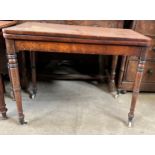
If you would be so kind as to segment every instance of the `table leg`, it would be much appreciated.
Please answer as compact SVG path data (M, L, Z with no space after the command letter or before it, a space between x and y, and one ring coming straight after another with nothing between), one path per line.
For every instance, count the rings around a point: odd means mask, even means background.
M118 90L117 91L119 95L121 93L124 94L126 93L126 90L123 90L121 87L124 73L125 69L125 65L127 57L128 56L122 56L121 65L119 76L118 85Z
M110 89L109 87L111 93L117 92L116 91L115 81L116 69L118 60L118 56L113 56L112 59L112 64L110 77L110 81L109 85ZM114 96L117 97L117 95Z
M113 92L116 90L115 83L116 67L117 67L118 56L113 56L112 59L112 64L110 78L110 91Z
M22 53L18 53L20 54L18 60L18 61L20 65L19 70L21 74L21 80L20 78L21 82L21 88L25 90L27 92L28 92L29 82L27 74L26 63L25 52L20 52Z
M104 72L103 74L105 64L104 63L104 56L103 55L99 55L99 59L98 57L99 61L99 77L100 77L98 82L101 83L103 83L104 80L103 77Z
M15 97L12 84L12 80L10 74L10 70L8 69L9 76L10 78L11 86L10 97L11 97L13 101L15 101Z
M36 58L35 60L36 56L34 52L30 52L31 67L32 77L32 93L30 97L33 99L35 98L37 92L37 88L36 75Z
M2 77L0 73L0 111L2 115L3 119L7 119L7 115L6 114L7 110L6 105L4 99L4 93L3 86Z
M139 93L140 87L141 82L143 74L145 62L145 59L141 58L140 59L138 64L136 76L133 88L132 101L131 100L130 112L128 114L128 124L130 128L132 125L132 120L133 122L135 108Z
M5 84L3 78L2 74L1 76L0 74L2 81L1 79L3 88L4 95L6 93Z
M20 124L24 124L26 123L24 119L24 117L22 105L21 89L20 87L19 72L18 66L16 53L13 51L11 52L7 51L8 61L8 66L10 74L10 76L12 84L14 94L16 102L18 112L19 118L19 120Z

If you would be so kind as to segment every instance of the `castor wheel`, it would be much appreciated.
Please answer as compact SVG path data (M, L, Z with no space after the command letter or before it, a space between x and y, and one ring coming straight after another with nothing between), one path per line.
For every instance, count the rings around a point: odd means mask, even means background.
M2 119L4 120L8 119L7 115L5 114L7 113L2 113Z
M118 89L117 92L118 96L120 94L126 94L128 92L126 90L122 90Z
M35 99L37 91L36 89L35 89L31 91L29 95L31 99Z
M116 92L111 92L112 95L115 99L119 97L119 94Z
M130 129L133 125L132 121L128 121L128 126Z
M31 99L35 99L37 93L37 89L35 88L33 88L31 92L30 90L29 96Z
M28 124L28 121L24 120L24 118L19 118L19 123L22 125Z
M125 90L121 90L121 94L126 94L128 92Z
M36 95L35 93L31 93L30 96L31 99L35 99Z
M129 113L128 116L128 126L130 129L133 125L133 123L134 115Z
M119 94L115 94L114 97L115 99L119 97Z

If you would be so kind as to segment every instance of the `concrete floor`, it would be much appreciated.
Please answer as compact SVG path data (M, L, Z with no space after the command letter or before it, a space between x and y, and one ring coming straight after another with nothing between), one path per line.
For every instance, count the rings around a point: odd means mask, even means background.
M136 110L134 127L130 128L127 127L127 116L129 109L131 98L131 93L119 96L119 98L115 99L109 94L106 85L101 85L99 86L85 82L77 81L54 81L49 83L38 82L38 90L37 97L33 100L29 99L29 97L26 93L22 92L23 99L23 103L25 114L26 119L30 122L26 125L20 126L17 121L17 114L15 102L10 99L11 98L6 97L6 100L8 111L9 120L0 120L0 134L155 134L155 95L152 93L141 93L139 97L139 103Z

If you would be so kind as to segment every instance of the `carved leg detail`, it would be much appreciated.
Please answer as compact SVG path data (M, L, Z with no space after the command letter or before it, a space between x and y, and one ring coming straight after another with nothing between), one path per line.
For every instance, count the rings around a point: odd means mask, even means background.
M19 79L19 74L17 60L16 54L8 54L8 66L10 74L10 76L12 84L14 94L16 102L18 112L19 118L19 122L22 124L24 124L25 120L24 122L24 117L22 105L21 91Z
M145 61L146 60L144 60L141 58L140 57L139 63L137 69L136 78L134 83L133 92L131 104L130 109L130 111L128 115L128 122L130 124L128 124L130 128L132 126L132 122L134 117L134 113L137 100L139 93L140 85L142 78L144 69Z
M6 105L4 99L4 95L3 84L1 74L0 75L0 111L2 115L3 119L7 119L7 115L6 114L7 110Z

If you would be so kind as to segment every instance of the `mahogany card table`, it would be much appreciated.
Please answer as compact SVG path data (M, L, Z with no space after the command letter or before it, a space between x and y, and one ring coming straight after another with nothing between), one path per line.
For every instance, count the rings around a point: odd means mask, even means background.
M119 55L126 56L134 56L138 57L139 61L136 74L135 81L133 87L133 92L131 102L130 110L128 114L128 122L130 127L133 121L135 108L139 94L139 90L144 68L147 52L150 47L151 43L151 39L130 29L107 28L84 26L69 25L57 24L44 23L30 22L26 22L21 24L7 28L3 28L3 35L5 39L7 49L8 65L10 76L16 101L20 124L25 124L26 122L24 118L22 103L22 99L20 85L20 80L18 68L18 62L16 52L28 51L33 52L54 52L63 53L86 54L109 55L117 56ZM74 97L73 100L74 103Z

